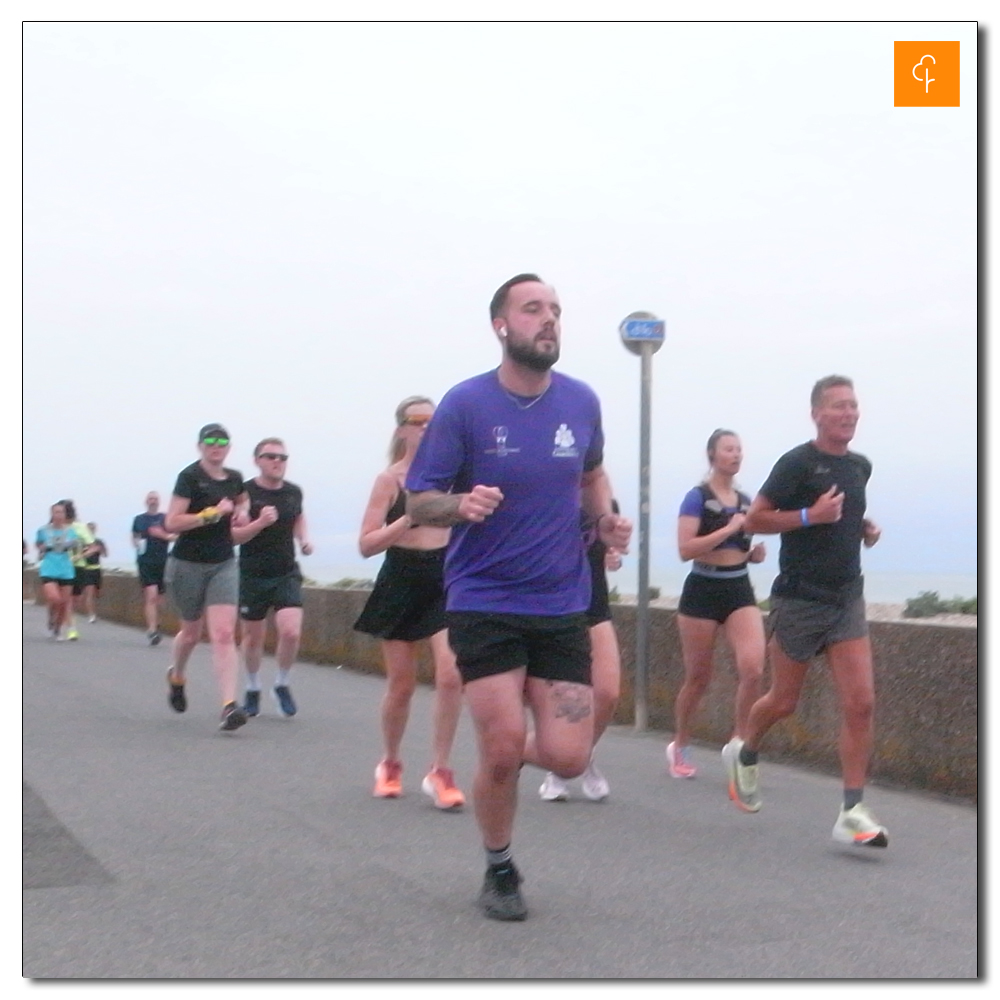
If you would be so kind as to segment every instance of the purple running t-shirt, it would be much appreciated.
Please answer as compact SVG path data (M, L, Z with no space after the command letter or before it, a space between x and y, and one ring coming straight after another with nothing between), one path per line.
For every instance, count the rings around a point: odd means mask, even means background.
M590 604L590 570L580 529L581 476L602 463L604 445L598 396L585 383L553 371L549 389L533 401L505 392L495 369L458 384L446 393L426 430L405 482L408 491L468 492L476 485L499 487L504 497L497 509L481 523L464 522L453 527L444 566L448 610L554 616L584 612Z

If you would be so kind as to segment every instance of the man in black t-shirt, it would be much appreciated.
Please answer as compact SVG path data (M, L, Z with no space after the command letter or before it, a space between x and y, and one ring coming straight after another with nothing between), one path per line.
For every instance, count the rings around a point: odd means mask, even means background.
M240 545L240 613L243 624L242 647L247 683L243 709L248 716L258 716L260 708L260 670L268 611L273 609L277 636L276 655L278 670L273 692L282 715L293 716L297 710L289 688L289 674L299 649L302 625L301 575L295 557L295 541L298 540L303 555L311 554L312 546L308 539L301 489L284 478L289 457L280 438L266 438L254 448L254 460L260 475L243 483L250 502L248 525L233 528L233 540Z
M880 537L880 529L866 517L866 486L872 471L868 459L847 449L855 433L859 412L852 380L836 375L818 380L811 395L812 416L817 428L816 439L791 450L779 459L752 504L744 526L749 533L781 533L779 573L773 584L768 624L770 632L771 688L751 708L745 740L733 739L722 751L728 773L730 798L745 812L760 810L757 757L761 739L774 724L795 711L810 661L824 651L840 697L842 720L839 744L845 796L832 834L835 840L862 846L887 847L887 831L861 802L873 744L874 689L872 655L865 610L860 558L860 546L872 547Z
M161 638L158 625L161 597L165 590L164 577L170 542L176 541L176 536L168 534L164 528L165 514L159 511L160 497L156 491L150 491L145 498L146 512L135 516L132 526L132 539L136 554L137 568L144 599L144 613L149 643L153 646L157 645Z
M181 617L181 628L173 641L173 662L167 676L170 706L177 712L185 712L187 704L184 688L186 666L190 655L201 640L203 620L207 625L214 666L223 705L219 729L231 731L246 723L246 715L237 703L238 661L235 638L238 574L230 528L247 523L247 501L241 473L223 466L230 449L230 434L219 424L208 424L198 433L199 460L179 473L164 523L166 532L179 535L167 562L165 578L169 594Z

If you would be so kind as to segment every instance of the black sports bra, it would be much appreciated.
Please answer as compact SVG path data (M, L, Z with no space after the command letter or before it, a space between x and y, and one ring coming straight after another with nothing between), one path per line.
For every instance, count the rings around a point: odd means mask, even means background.
M400 491L386 515L386 525L390 524L404 516L406 512L406 496L405 491Z

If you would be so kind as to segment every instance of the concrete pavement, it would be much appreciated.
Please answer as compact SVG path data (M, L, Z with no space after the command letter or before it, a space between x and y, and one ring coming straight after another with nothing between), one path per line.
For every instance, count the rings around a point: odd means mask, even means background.
M536 796L541 773L525 768L513 847L531 916L521 925L484 920L474 904L485 866L471 807L458 814L440 814L418 788L429 759L431 691L418 689L404 746L406 796L396 802L372 799L370 782L379 751L377 714L383 681L330 666L296 664L292 686L301 711L294 719L283 719L268 698L263 715L232 735L217 732L218 709L207 646L195 651L189 670L189 711L176 716L165 702L169 644L150 649L141 632L103 622L82 625L80 642L54 644L45 636L44 609L25 604L23 686L24 867L23 974L34 979L732 979L964 979L978 976L977 810L972 806L894 790L870 787L866 798L891 834L887 851L841 847L829 838L840 796L837 779L762 760L763 810L755 816L742 815L728 801L717 747L695 747L696 780L676 782L664 773L664 736L613 728L599 746L599 764L613 786L608 802L544 803ZM468 795L476 756L471 726L463 715L453 760L460 783ZM263 678L269 685L275 667L266 659Z

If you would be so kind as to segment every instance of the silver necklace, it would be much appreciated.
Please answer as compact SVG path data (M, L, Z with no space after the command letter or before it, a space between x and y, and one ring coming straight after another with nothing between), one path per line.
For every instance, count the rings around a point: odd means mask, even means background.
M507 397L521 410L526 410L532 407L543 398L551 386L551 381L539 395L531 398L527 403L523 402L524 398L510 392L500 383L498 378L498 384Z

